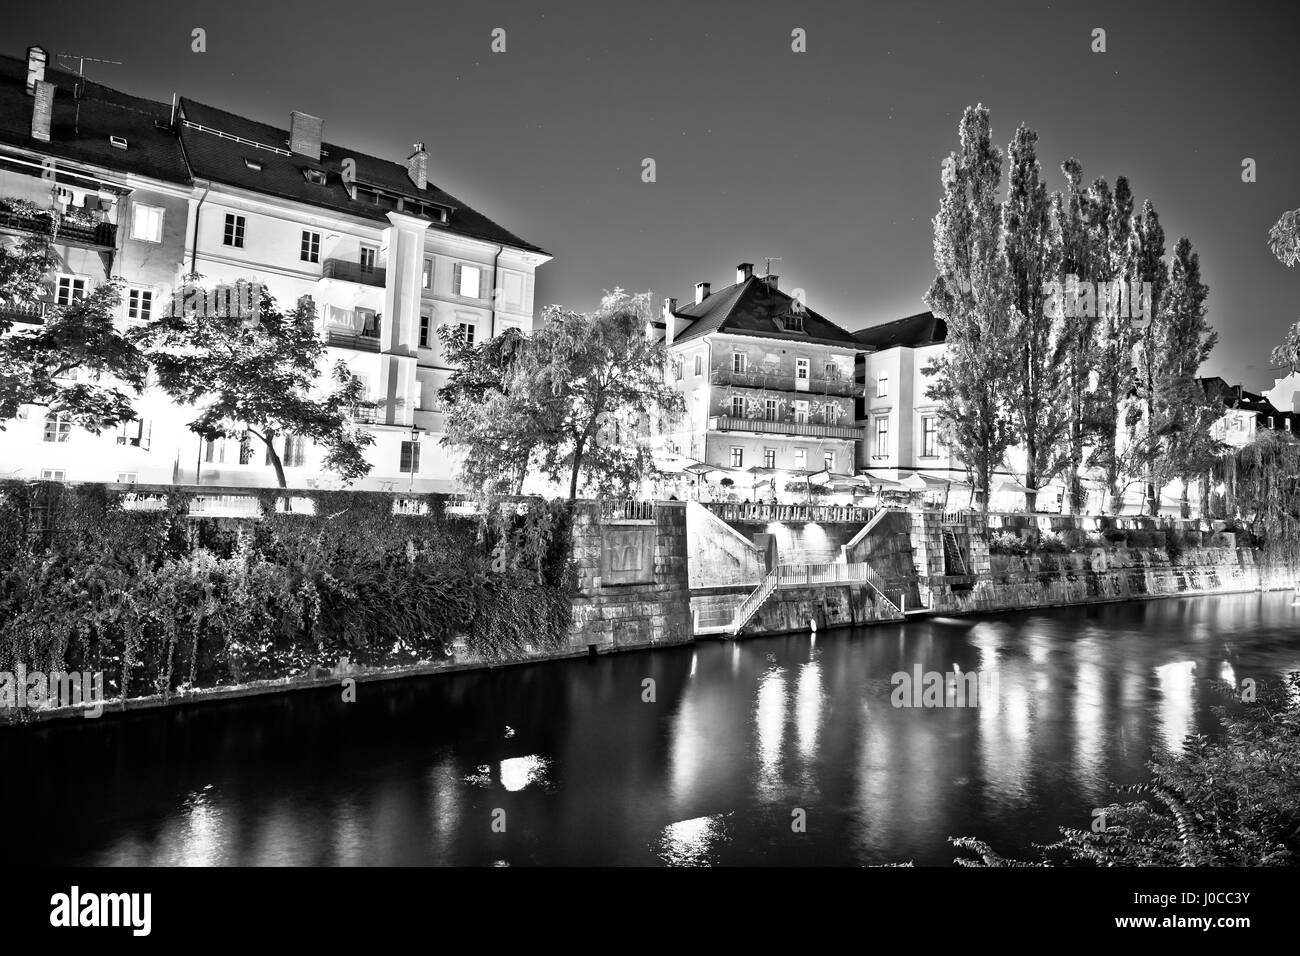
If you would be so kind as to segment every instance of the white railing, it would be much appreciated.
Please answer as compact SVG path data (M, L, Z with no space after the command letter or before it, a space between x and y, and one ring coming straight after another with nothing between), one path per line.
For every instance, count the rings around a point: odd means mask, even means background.
M737 634L758 611L775 590L786 588L855 584L866 584L875 594L882 609L893 617L901 619L904 615L897 605L885 594L884 583L868 564L862 563L828 563L824 564L779 564L740 605L736 610L731 627L732 635Z
M776 588L779 577L780 565L763 579L758 588L744 599L736 610L731 625L731 631L733 636L737 634L759 609Z

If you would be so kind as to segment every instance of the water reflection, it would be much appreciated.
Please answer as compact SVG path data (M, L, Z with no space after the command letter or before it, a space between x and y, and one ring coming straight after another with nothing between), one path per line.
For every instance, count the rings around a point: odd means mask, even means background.
M1091 807L1116 795L1111 785L1142 781L1153 749L1178 747L1188 733L1212 730L1210 681L1272 678L1300 666L1290 594L1233 596L1061 610L984 619L956 618L679 648L370 686L354 705L327 691L0 732L0 759L26 786L0 788L0 812L28 822L9 839L15 857L53 864L219 865L504 864L641 864L662 865L950 863L952 834L980 836L1012 855L1054 838L1059 825L1086 825ZM990 697L981 679L979 707L894 707L890 675L913 671L997 677ZM791 832L791 809L807 811L807 833ZM656 680L656 702L641 699L644 678ZM510 821L504 833L492 829L497 809Z

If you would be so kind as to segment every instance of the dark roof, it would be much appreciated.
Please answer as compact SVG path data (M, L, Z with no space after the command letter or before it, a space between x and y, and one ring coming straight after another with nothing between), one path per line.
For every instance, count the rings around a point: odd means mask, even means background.
M692 339L714 332L826 344L852 348L861 347L851 333L806 307L803 311L803 332L789 330L779 322L783 316L792 316L792 297L778 289L772 289L762 277L752 276L743 282L732 285L711 294L699 303L693 302L675 311L674 315L694 320L685 330L674 338L676 342Z
M298 154L287 156L183 125L180 133L194 176L327 209L387 223L384 209L351 199L341 180L343 159L354 159L357 181L411 198L452 208L447 223L432 223L430 230L445 229L453 233L536 252L544 252L430 183L421 191L410 181L405 164L381 159L338 144L323 143L320 162ZM190 122L286 152L290 132L182 97L181 116ZM302 171L311 168L326 171L328 180L324 186L309 182ZM261 170L252 170L245 162L246 158L260 163Z
M870 345L879 350L900 346L905 347L919 347L946 342L947 329L945 320L936 317L930 310L856 331L853 336L858 342Z
M175 183L188 184L191 180L177 136L168 129L158 127L155 123L169 124L171 105L129 95L85 79L78 117L74 88L77 76L56 67L52 53L44 75L46 80L56 85L50 142L37 141L30 135L34 98L26 94L26 59L0 55L0 142L29 149L74 162L123 171ZM127 140L126 150L111 146L109 136L120 136Z
M1237 408L1267 414L1280 415L1279 410L1263 395L1246 390L1241 386L1229 385L1221 376L1199 378L1198 382L1210 399L1221 401L1226 408Z

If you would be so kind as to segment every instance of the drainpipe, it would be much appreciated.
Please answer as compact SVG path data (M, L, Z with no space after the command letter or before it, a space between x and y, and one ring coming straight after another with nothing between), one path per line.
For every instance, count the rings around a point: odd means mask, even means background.
M197 244L201 211L202 206L205 201L210 190L210 186L205 188L204 193L195 210L194 227L194 233L192 242L191 263L191 274L196 273L197 248Z
M500 245L494 257L492 293L492 312L491 338L498 334L497 321L497 307L499 296L498 292L499 288L499 259L504 250L504 245Z

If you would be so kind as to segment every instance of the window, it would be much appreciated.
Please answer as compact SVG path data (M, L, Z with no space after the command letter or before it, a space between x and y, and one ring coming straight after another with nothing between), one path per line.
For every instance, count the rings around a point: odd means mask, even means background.
M834 361L827 361L824 366L824 377L829 380L834 381L840 378L839 367Z
M66 474L65 470L61 469L41 469L41 481L64 481Z
M426 257L423 261L422 277L421 281L423 289L427 290L432 288L432 283L434 260L430 257Z
M319 263L320 241L320 234L313 231L304 230L301 236L300 259L306 263Z
M318 185L326 185L327 181L327 175L325 171L307 168L303 170L304 178L309 182Z
M734 446L730 448L730 465L733 469L743 467L743 448Z
M683 380L683 363L681 359L675 359L677 358L671 360L674 378L677 382Z
M152 316L152 290L130 289L128 293L128 306L127 317L132 320L149 321Z
M436 381L432 379L426 379L421 382L421 400L420 409L438 412L444 411L440 396L440 390Z
M798 448L794 450L794 462L796 470L806 470L807 464L807 450L802 448Z
M775 399L766 399L764 405L764 416L766 420L771 421L777 420L778 412L778 401Z
M694 357L694 375L698 376L702 374L703 370L703 356L697 353Z
M776 449L765 448L763 452L763 466L770 469L776 467Z
M730 400L730 417L737 418L744 418L744 399L740 397L734 396Z
M809 402L805 400L796 400L794 403L794 420L798 423L807 423L809 411Z
M121 484L136 484L138 480L138 473L132 472L122 472L117 474L117 482Z
M921 418L922 429L922 457L938 457L938 432L936 416L928 415Z
M61 443L70 441L71 419L69 413L49 411L46 415L44 422L43 441Z
M461 297L481 298L481 269L476 266L458 263L455 267L455 273L453 279L453 292Z
M824 469L828 472L833 472L835 463L835 452L825 452L823 455L823 459Z
M207 463L224 463L225 455L225 444L223 439L209 439L205 441L204 454L204 461Z
M285 467L303 467L305 463L305 451L306 443L301 435L286 435L284 455L282 462Z
M501 300L500 307L522 312L524 301L524 278L521 274L510 272L504 272L501 278Z
M733 373L745 373L747 366L747 356L743 353L738 352L733 354Z
M244 248L246 221L244 216L227 213L225 217L223 244L236 248Z
M244 465L250 464L253 459L253 452L251 438L246 434L240 437L239 444L239 464Z
M465 322L459 322L458 328L463 336L466 346L471 346L475 343L476 324Z
M874 457L887 457L889 453L889 419L884 416L876 417L875 426L875 447L873 453Z
M163 208L151 206L136 203L132 207L131 239L135 240L157 243L162 242Z
M887 397L889 393L889 377L887 373L881 372L877 379L876 398L882 398Z
M795 377L797 389L803 390L807 390L810 371L810 363L808 359L804 358L800 358L796 360L796 370Z
M430 348L430 335L431 317L423 313L420 317L418 344L419 348Z
M58 278L57 287L56 304L60 306L67 306L78 300L85 298L87 294L87 280L79 277L64 275Z
M420 454L420 444L416 441L402 441L400 455L400 473L413 474L419 472Z
M378 338L380 334L378 316L374 311L369 309L359 308L357 312L361 325L361 329L360 334L365 337L374 338Z
M151 433L151 425L143 419L134 419L136 420L121 423L118 428L116 440L116 444L149 449Z
M375 272L377 258L377 248L372 246L362 245L360 248L360 254L359 261L361 273L366 274Z

